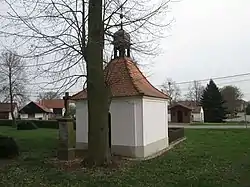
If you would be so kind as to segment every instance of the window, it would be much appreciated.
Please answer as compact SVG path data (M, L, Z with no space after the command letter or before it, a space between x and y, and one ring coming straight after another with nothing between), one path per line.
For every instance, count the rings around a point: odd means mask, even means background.
M35 113L30 113L32 114L28 114L28 118L35 118Z

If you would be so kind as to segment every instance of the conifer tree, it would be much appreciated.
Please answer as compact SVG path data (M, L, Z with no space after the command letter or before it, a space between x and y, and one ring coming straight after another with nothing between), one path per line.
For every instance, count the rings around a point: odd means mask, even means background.
M223 122L223 121L225 118L225 113L226 115L225 109L223 106L224 102L223 98L218 88L212 79L211 79L209 83L203 93L201 99L201 104L203 108L204 112L204 121L207 122L211 122L218 123Z

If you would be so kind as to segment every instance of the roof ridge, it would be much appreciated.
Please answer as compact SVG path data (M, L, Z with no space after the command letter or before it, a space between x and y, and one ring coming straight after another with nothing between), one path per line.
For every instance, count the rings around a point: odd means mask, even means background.
M50 109L43 105L32 101L32 102L44 111L46 112L47 109L47 112L51 110Z
M132 58L126 57L121 57L123 58L119 58L111 60L104 70L106 72L104 75L109 77L109 81L111 85L112 96L115 97L146 96L159 98L168 99L169 97L168 95L160 91L159 89L152 85L133 60ZM87 90L83 90L70 97L74 100L78 100L85 99L87 98ZM111 69L114 68L113 70Z
M142 76L145 81L153 88L158 92L161 94L165 95L165 96L169 97L169 96L160 91L154 86L150 83L150 82L142 72L139 68L139 67L134 64L133 63L131 60L132 59L128 59L129 62L132 63ZM133 78L132 78L133 80L135 79ZM139 92L142 93L142 92L143 91ZM135 87L137 87L136 85Z
M135 83L134 78L132 74L132 73L129 68L126 64L126 61L130 63L136 67L139 71L142 75L142 73L135 64L132 64L134 63L130 60L132 59L127 59L125 58L123 62L124 64L125 62L125 67L127 71L130 78L130 80L132 84L135 89L139 94L143 94L143 91L139 89L139 88Z

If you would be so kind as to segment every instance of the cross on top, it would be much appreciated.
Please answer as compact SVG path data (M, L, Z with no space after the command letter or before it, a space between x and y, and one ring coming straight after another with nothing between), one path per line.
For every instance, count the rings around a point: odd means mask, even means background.
M69 99L69 92L65 92L65 96L63 98L64 102L64 106L65 110L64 117L67 117L68 115L69 105L69 101L68 103Z

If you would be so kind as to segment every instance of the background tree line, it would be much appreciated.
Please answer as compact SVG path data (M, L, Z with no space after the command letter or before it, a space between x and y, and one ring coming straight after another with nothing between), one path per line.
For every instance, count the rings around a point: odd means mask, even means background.
M221 114L218 113L219 116L218 119L207 119L211 117L204 118L209 121L222 121L226 116L234 117L239 112L243 112L247 105L242 99L244 95L238 87L232 85L228 85L221 88L216 87L217 86L212 79L205 88L199 81L193 81L189 86L187 91L183 97L181 97L181 90L179 86L176 82L169 78L167 78L162 85L162 90L170 96L170 104L173 102L177 102L181 100L193 101L198 105L202 105L204 109L210 108L210 115L207 109L205 116L211 116L216 115L216 112L212 112L211 109L214 108L214 110L221 111ZM250 108L249 113L250 115Z

